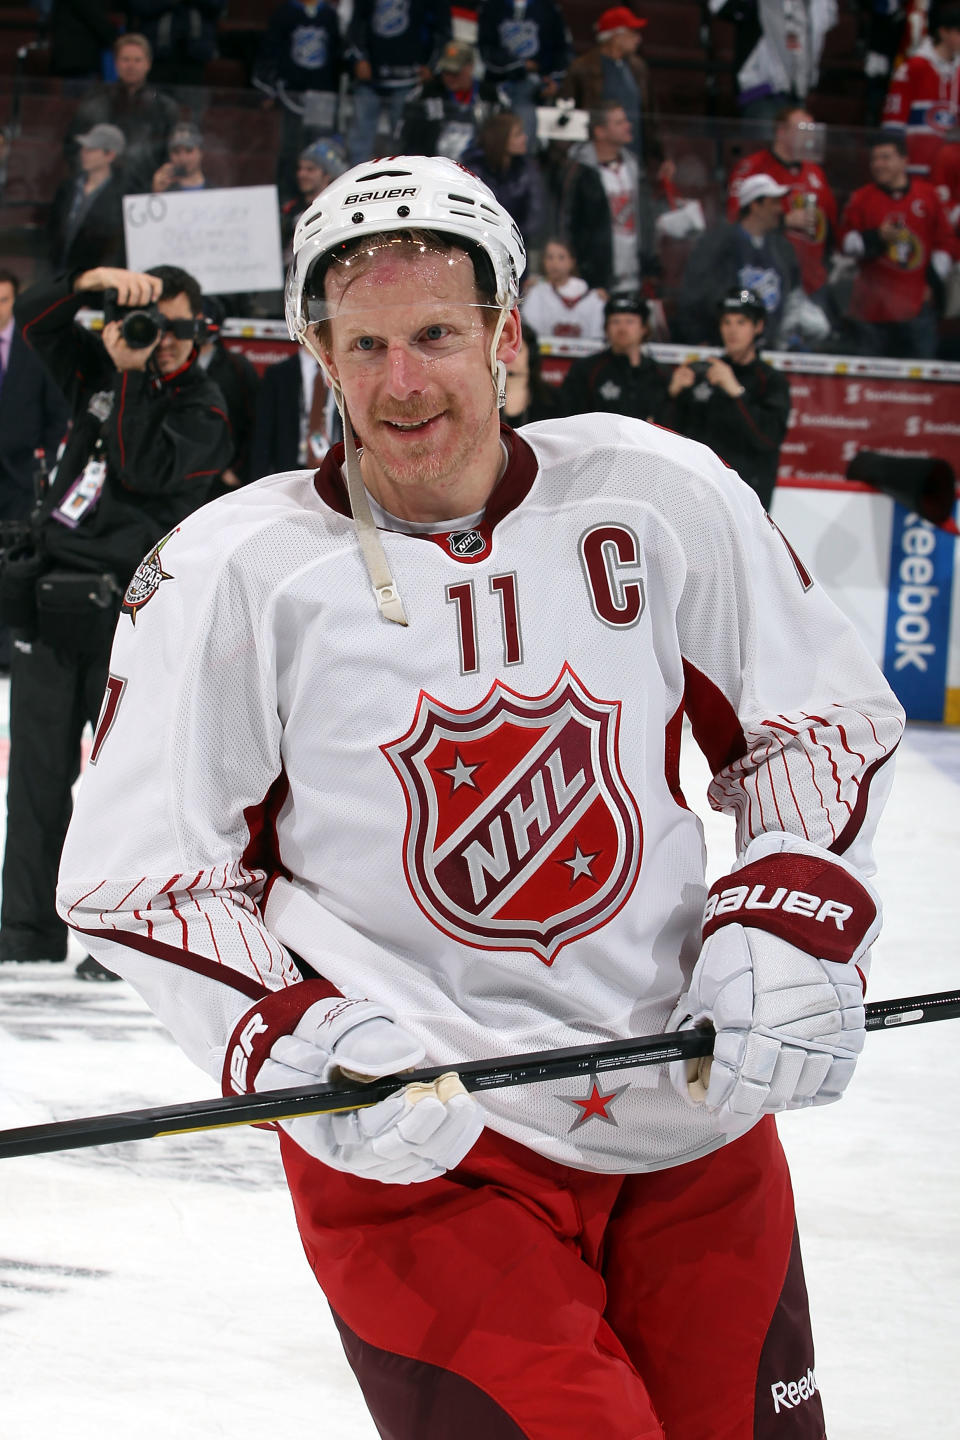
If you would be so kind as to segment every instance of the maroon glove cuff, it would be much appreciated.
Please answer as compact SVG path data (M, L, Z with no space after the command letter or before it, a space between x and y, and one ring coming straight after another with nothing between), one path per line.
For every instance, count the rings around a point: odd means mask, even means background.
M877 906L871 894L849 871L825 857L788 851L764 857L717 881L710 890L704 914L703 941L727 923L765 930L821 960L844 963L858 957L865 937L877 919Z
M302 1016L309 1007L320 1000L339 996L340 992L325 979L304 981L267 995L242 1017L234 1029L226 1048L221 1082L223 1095L253 1093L256 1076L275 1042L280 1036L292 1033Z

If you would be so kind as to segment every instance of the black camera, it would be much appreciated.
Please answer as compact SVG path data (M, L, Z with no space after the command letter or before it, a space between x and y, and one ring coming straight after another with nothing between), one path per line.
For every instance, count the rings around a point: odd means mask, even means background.
M120 306L117 302L118 293L116 289L105 290L103 298L104 322L120 321L122 340L132 349L144 349L150 347L158 338L165 328L164 321L156 305L152 303L143 307L132 307Z

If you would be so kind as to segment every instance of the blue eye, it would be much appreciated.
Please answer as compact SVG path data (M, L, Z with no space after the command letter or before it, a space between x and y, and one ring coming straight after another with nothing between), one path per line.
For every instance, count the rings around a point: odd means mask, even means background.
M439 324L428 326L424 333L426 340L437 340L442 338L446 332L445 327Z
M364 351L368 351L373 349L375 344L373 337L369 336L360 336L356 342L357 348Z

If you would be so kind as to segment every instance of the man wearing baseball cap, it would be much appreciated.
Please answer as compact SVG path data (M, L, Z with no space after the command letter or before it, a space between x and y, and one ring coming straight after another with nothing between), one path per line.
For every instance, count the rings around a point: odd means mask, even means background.
M125 151L125 138L121 128L102 121L76 137L80 173L63 181L55 193L47 223L47 258L51 273L77 272L103 265L122 265L124 257L122 210L123 186L114 171Z
M715 335L714 318L719 301L732 287L749 288L759 296L766 310L765 338L771 349L777 347L786 301L795 290L802 290L799 263L793 248L782 232L782 200L789 187L777 183L768 173L749 175L740 186L737 221L720 221L706 230L692 250L684 274L675 326L677 338L688 343L710 343Z
M623 292L611 296L604 308L606 347L602 352L575 360L564 378L559 397L559 412L565 416L598 411L611 412L645 420L659 421L667 402L666 383L655 361L642 352L649 330L649 304L637 293Z
M640 157L647 172L672 179L673 163L665 160L659 133L648 66L638 53L641 33L647 22L624 5L603 10L595 25L597 45L572 62L560 90L561 97L575 100L576 107L594 112L606 101L620 103L626 114L632 130L631 149Z

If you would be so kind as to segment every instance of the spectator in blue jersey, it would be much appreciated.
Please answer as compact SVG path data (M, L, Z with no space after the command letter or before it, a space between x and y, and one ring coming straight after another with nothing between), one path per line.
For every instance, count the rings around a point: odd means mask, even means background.
M767 313L763 336L770 348L776 348L781 338L782 323L788 299L795 290L803 291L796 253L782 232L782 199L789 187L777 184L771 176L762 173L746 177L739 191L740 210L736 222L721 221L707 229L691 251L683 277L674 329L678 339L690 343L712 343L715 331L715 317L722 298L733 288L749 290L757 294Z
M338 89L342 66L342 42L336 6L321 0L281 0L270 16L254 68L252 83L282 107L283 124L278 165L278 185L284 198L296 193L295 172L297 155L313 139L336 132L337 123Z
M464 153L475 141L478 129L491 114L510 109L506 94L488 76L478 82L475 73L475 55L471 45L451 40L444 47L434 69L434 76L419 88L406 108L398 154L441 156L460 162Z
M377 134L382 115L386 114L391 142L384 148L391 150L402 121L404 108L420 84L430 79L433 64L452 35L449 0L354 0L353 12L346 36L346 56L353 68L353 118L347 138L350 165L359 164L378 152Z
M554 98L572 55L570 35L557 0L480 0L478 7L478 48L487 74L507 95L511 110L522 118L531 152L536 138L536 105L547 103Z

